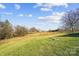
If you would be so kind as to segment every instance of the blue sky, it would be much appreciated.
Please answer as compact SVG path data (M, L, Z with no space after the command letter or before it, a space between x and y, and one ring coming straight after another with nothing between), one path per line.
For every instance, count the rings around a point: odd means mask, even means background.
M29 28L34 27L35 27L42 30L56 29L60 27L62 25L60 19L61 21L61 19L65 13L66 12L70 10L75 10L73 9L79 8L79 4L77 3L3 3L5 4L0 4L0 20L3 21L7 19L11 22L14 26L19 25L25 26Z

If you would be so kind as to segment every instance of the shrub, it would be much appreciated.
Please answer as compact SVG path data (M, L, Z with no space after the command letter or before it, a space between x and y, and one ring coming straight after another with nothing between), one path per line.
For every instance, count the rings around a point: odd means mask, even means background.
M30 32L39 32L39 30L34 27L30 29Z
M15 36L23 36L27 34L28 34L28 29L23 26L17 25L15 28Z
M11 23L7 20L4 22L0 22L0 39L4 39L13 37L13 29Z

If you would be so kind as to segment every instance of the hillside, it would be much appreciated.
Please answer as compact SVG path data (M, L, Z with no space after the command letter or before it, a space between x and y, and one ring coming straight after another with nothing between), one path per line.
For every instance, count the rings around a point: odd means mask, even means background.
M21 37L17 37L9 39L1 40L0 43L0 56L45 56L60 55L79 55L79 37L62 37L59 35L63 35L66 33L62 33L52 32L53 33L49 32L43 32L41 33L29 34L25 36Z

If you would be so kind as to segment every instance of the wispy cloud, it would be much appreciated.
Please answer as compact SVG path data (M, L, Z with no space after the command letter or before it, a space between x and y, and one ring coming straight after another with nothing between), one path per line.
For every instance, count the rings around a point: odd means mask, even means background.
M30 14L20 14L17 16L23 17L21 16L28 17L32 17L34 15Z
M16 10L18 10L22 7L18 4L16 4L14 5Z
M22 14L17 15L21 17L25 15Z
M28 14L28 17L32 17L32 14Z
M0 5L0 9L5 9L7 7L5 5L1 4Z
M34 7L34 8L39 7L45 7L52 8L54 6L61 6L68 7L68 4L66 3L37 3Z
M0 12L1 15L9 15L9 16L14 14L12 13L14 12Z
M43 22L49 22L56 23L60 23L61 18L62 18L65 13L66 12L60 12L62 13L56 12L52 13L54 14L48 16L42 17L38 17L39 20Z
M52 11L52 9L48 8L42 8L39 10L44 11Z
M38 3L33 7L35 8L40 7L40 10L45 11L51 11L54 6L62 6L66 8L68 7L68 4L66 3Z
M67 8L68 6L68 4L66 3L55 3L52 5L57 6L62 6Z

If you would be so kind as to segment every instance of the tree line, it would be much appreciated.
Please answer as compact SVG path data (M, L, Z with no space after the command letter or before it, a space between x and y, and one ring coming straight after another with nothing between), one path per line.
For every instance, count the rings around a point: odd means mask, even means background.
M2 39L6 39L19 36L23 36L31 32L31 33L34 32L39 32L39 30L34 27L28 30L29 29L23 26L19 25L18 25L14 27L12 25L8 20L3 21L5 22L1 21L0 22L0 41Z
M14 27L13 28L12 24L7 20L3 21L0 21L0 39L6 39L19 36L23 36L29 33L38 32L40 31L34 27L30 29L27 28L23 26L19 25L18 25ZM74 32L79 31L79 7L78 9L72 10L69 11L65 13L61 20L62 22L62 27L58 28L60 29L52 30L48 30L48 32L52 32L61 31L67 32L65 31L70 32Z

